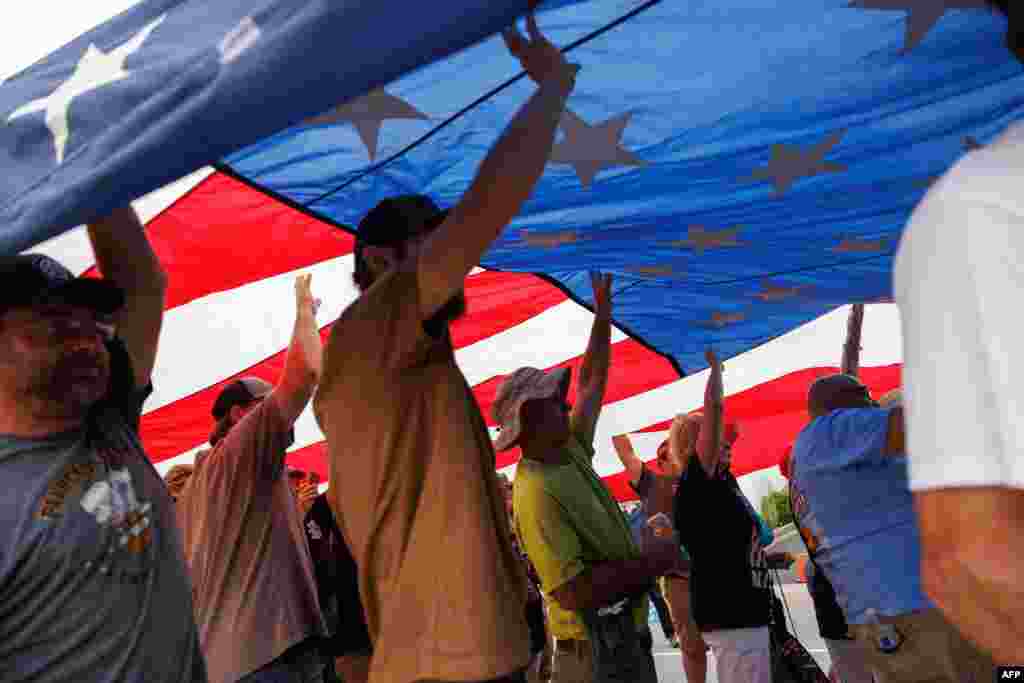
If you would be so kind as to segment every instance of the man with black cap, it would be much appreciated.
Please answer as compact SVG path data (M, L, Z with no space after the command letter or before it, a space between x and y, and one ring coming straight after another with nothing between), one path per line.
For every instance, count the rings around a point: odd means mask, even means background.
M1020 190L1024 177L1024 124L1016 122L990 143L963 156L930 190L907 224L894 264L894 297L900 307L904 350L904 394L908 424L909 475L921 528L924 587L943 611L969 637L1006 664L1024 663L1024 553L1019 552L1024 533L1024 330L1015 313L1024 294L1024 197ZM1018 61L1024 62L1024 2L995 0L990 3L1008 18L1005 42ZM1009 67L991 71L988 88L1020 88L1019 70ZM980 111L985 111L984 94L978 89Z
M276 386L256 377L242 377L223 387L211 410L216 423L210 438L211 449L198 454L190 481L177 504L194 585L195 612L212 683L258 682L307 683L322 681L324 663L319 652L319 638L326 634L300 512L286 471L285 454L294 439L293 425L307 405L320 378L322 349L316 318L319 303L310 292L311 275L296 278L296 321L283 369Z
M792 494L799 499L800 525L816 547L815 562L832 584L853 636L866 646L862 650L870 667L891 683L943 681L950 683L991 680L994 669L991 661L968 642L946 620L924 593L920 569L920 536L908 480L902 407L880 408L865 386L853 375L837 374L818 378L809 389L808 408L812 421L799 435L792 450L791 477Z
M4 681L106 681L178 683L207 680L191 605L191 589L175 520L175 507L162 480L145 455L137 435L142 405L151 391L150 381L163 314L166 277L133 210L127 207L89 225L88 232L102 279L77 278L55 260L37 254L0 259L0 472L5 490L0 498L0 605L0 670Z
M521 680L529 658L529 635L524 616L527 581L512 545L489 434L473 395L455 361L447 324L462 311L464 279L531 193L550 156L556 130L577 72L542 35L531 17L529 42L512 29L505 36L510 50L539 87L488 154L462 199L446 213L423 195L383 200L360 222L356 242L354 279L362 294L333 327L326 351L324 376L314 406L329 447L329 502L359 568L360 591L373 644L370 680L403 683L425 679L447 681Z

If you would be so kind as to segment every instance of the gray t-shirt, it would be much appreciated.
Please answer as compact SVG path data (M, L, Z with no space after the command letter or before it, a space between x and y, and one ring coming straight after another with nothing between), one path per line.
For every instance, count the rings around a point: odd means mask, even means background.
M207 680L192 609L191 586L184 562L171 499L161 478L145 455L136 433L142 405L151 390L134 391L129 358L120 342L110 343L112 375L109 396L94 407L83 428L44 438L26 439L0 435L0 475L4 490L0 502L0 679L6 682L147 683L180 683Z

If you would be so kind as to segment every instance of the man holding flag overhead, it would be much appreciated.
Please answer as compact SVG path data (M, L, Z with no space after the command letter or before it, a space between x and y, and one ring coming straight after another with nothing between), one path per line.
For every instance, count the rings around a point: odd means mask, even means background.
M480 165L476 178L457 205L444 213L425 195L386 198L360 221L356 242L354 278L362 294L333 327L325 353L323 379L314 406L329 447L330 502L358 566L360 590L373 645L370 680L404 683L426 679L446 681L522 680L529 655L529 637L524 615L526 578L512 543L502 493L494 472L495 453L479 408L454 357L447 324L462 313L464 279L530 195L551 153L555 131L575 82L576 69L540 33L531 17L528 42L514 28L505 34L509 49L539 86Z
M174 503L138 440L141 406L152 390L150 381L163 315L165 276L132 209L124 209L90 225L89 234L103 280L76 278L58 262L41 255L8 257L0 263L0 472L5 487L0 506L0 670L3 681L181 683L207 680L192 609L192 594L176 525Z

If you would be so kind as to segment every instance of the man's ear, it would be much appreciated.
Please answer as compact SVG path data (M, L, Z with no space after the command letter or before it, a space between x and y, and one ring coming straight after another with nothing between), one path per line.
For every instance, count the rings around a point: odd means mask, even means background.
M363 248L363 257L369 266L371 270L376 276L382 274L394 267L397 263L396 251L392 247L368 245Z
M232 424L235 424L244 416L245 412L243 406L237 404L232 406L229 410L229 414Z

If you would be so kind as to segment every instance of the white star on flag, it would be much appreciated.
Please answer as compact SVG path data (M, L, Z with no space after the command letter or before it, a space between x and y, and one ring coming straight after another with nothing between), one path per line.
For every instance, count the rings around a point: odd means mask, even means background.
M825 157L839 142L846 131L838 131L806 151L792 145L783 143L773 145L770 160L767 167L756 169L751 176L759 180L769 180L774 184L776 196L780 196L789 190L797 179L825 173L845 171L847 166L834 162L825 161Z
M340 105L325 113L304 122L304 125L330 124L344 122L352 124L368 151L370 161L375 160L378 148L381 128L384 121L394 119L419 120L429 120L429 117L401 98L394 96L379 88L356 100Z
M89 45L70 78L48 96L30 102L15 110L8 118L8 123L27 114L45 111L45 122L54 139L57 165L62 164L70 134L69 121L69 107L75 98L85 93L126 78L129 72L124 70L124 63L128 57L139 49L148 37L165 19L165 13L146 26L128 41L115 49L105 53L93 44Z
M708 249L743 246L742 242L738 241L737 236L741 228L738 226L720 230L708 230L703 226L690 226L687 231L687 238L683 240L676 240L668 243L671 247L694 249L698 255Z
M926 36L947 11L954 9L981 9L987 7L985 0L855 0L847 6L858 9L893 11L906 11L907 20L903 53L907 53L921 43Z
M805 285L786 286L780 283L774 283L770 281L764 281L762 284L762 290L751 295L759 299L764 302L776 302L797 296L802 290L807 289Z
M594 125L589 124L570 110L566 110L560 123L565 137L554 146L550 158L550 162L569 164L573 166L583 186L589 187L597 173L603 169L618 166L640 166L648 163L620 145L620 139L633 113L628 112Z

